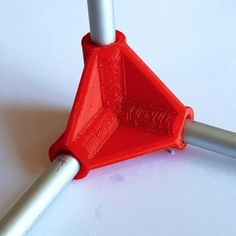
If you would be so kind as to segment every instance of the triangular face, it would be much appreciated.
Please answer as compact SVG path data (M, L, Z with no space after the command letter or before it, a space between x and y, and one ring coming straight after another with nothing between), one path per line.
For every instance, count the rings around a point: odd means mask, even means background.
M86 63L79 88L73 107L67 128L61 139L51 149L51 156L66 149L80 160L82 166L82 170L77 177L83 177L91 169L106 165L157 150L165 149L171 147L181 148L183 145L181 134L183 125L186 118L191 118L192 114L191 110L185 107L126 44L124 36L120 33L117 34L118 39L116 43L103 47L97 47L90 43L90 39L87 35L83 40L83 45L86 61Z
M100 166L102 161L103 165L111 164L115 162L124 160L147 153L163 149L166 149L171 146L173 147L175 144L175 140L173 140L173 137L159 135L143 130L122 125L119 125L113 133L94 158L90 160L91 168L96 168Z
M140 102L144 104L149 104L165 109L170 110L170 109L174 110L176 105L177 104L182 105L178 100L171 92L163 83L150 69L138 56L131 51L124 51L123 57L124 57L125 76L126 92L126 96L128 100ZM173 96L175 98L173 101Z

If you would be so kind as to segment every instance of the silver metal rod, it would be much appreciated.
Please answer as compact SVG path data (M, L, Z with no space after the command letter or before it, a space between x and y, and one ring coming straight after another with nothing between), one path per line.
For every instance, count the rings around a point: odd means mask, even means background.
M24 194L20 199L13 207L3 218L0 222L0 236L21 236L26 234L28 230L32 227L34 223L46 209L50 204L56 197L73 178L78 172L80 168L80 164L76 159L71 156L67 155L59 155L51 164L36 181Z
M90 29L91 38L94 43L101 45L107 45L112 43L115 42L116 38L115 27L114 19L113 0L87 0L88 6Z
M218 128L198 122L187 121L185 124L184 133L184 141L189 144L193 145L212 151L228 156L236 158L236 133L235 133Z

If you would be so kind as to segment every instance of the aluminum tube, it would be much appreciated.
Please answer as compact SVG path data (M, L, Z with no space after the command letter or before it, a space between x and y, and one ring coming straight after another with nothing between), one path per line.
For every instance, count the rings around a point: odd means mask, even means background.
M107 45L112 43L115 42L116 38L115 27L114 19L113 0L87 0L89 17L90 29L91 38L94 43L101 45Z
M185 124L184 133L183 137L185 142L192 145L222 154L228 156L236 158L236 133L235 133L218 128L198 122L194 121L187 121Z
M50 165L43 173L35 182L24 194L20 199L13 207L3 218L0 222L0 236L21 236L26 234L28 230L32 227L34 223L41 215L56 197L73 178L78 172L80 168L80 164L76 159L71 156L67 155L59 155Z

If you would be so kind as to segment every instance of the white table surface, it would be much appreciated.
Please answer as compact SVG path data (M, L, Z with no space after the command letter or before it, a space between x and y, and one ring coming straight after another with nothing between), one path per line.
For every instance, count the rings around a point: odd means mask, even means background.
M174 155L163 152L152 154L93 171L82 181L73 181L56 200L28 234L32 236L128 236L132 235L139 236L197 236L201 235L224 236L236 235L236 160L189 146L183 151L176 151ZM83 62L80 41L83 35L89 31L86 0L34 0L2 0L0 6L0 217L7 210L49 163L47 152L50 145L64 129L79 81L83 66ZM184 103L194 108L196 120L236 132L236 2L232 0L181 0L155 1L115 0L116 27L125 33L130 45Z

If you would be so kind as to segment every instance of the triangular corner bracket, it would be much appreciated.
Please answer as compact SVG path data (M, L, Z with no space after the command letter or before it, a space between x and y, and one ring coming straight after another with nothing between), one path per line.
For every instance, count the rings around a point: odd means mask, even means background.
M184 122L186 118L191 119L194 117L191 109L184 106L136 54L130 48L126 43L125 36L121 33L117 31L117 42L110 45L102 47L92 45L89 34L85 36L82 42L85 62L85 66L79 87L63 139L59 140L66 140L68 151L74 154L80 161L84 168L84 173L79 173L78 177L82 177L91 169L128 159L135 156L158 150L172 147L181 148L183 144L181 135ZM58 153L63 142L56 142L51 148L51 153Z

